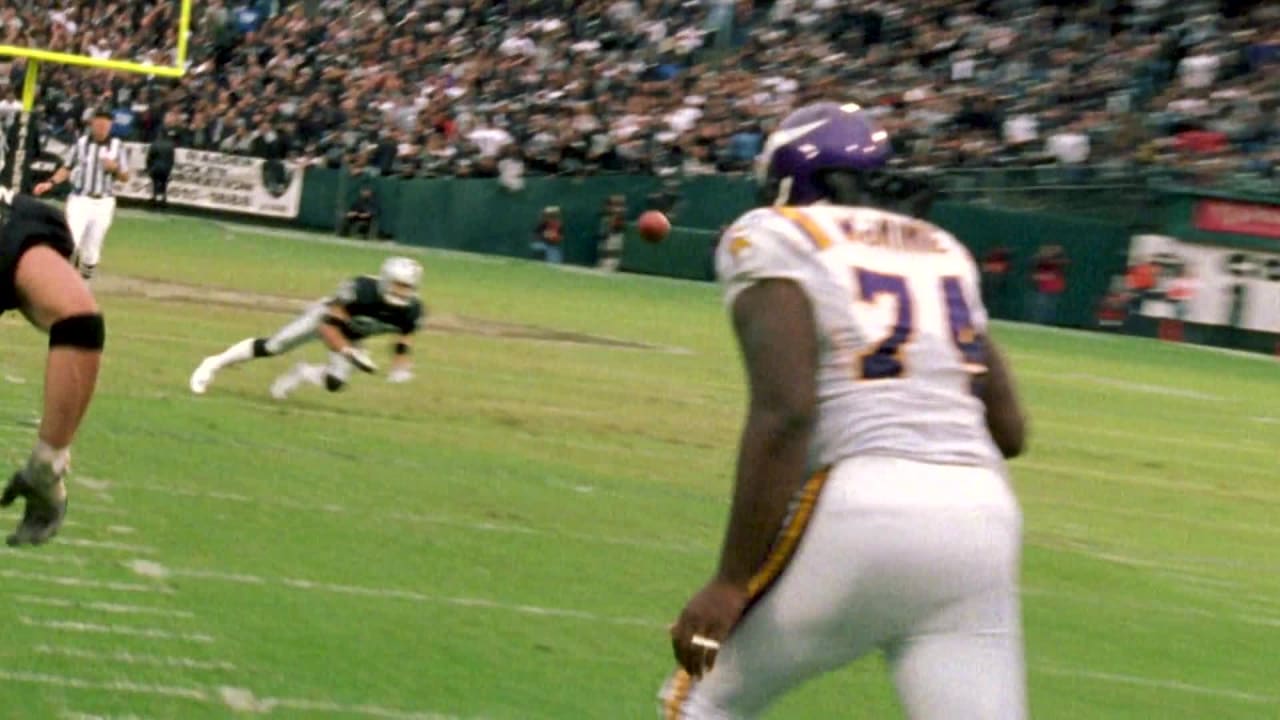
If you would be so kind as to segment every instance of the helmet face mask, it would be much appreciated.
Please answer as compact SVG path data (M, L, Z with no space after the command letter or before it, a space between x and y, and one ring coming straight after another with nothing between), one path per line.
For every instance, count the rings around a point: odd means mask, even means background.
M422 267L417 261L403 257L393 257L387 259L381 266L378 280L379 290L384 301L390 305L403 306L410 304L417 297L422 274Z

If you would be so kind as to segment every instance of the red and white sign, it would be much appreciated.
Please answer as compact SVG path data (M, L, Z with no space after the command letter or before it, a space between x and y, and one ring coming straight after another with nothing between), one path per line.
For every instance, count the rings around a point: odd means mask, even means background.
M1201 230L1258 236L1280 239L1280 205L1270 205L1221 200L1204 199L1197 202L1194 211L1194 223L1196 228Z

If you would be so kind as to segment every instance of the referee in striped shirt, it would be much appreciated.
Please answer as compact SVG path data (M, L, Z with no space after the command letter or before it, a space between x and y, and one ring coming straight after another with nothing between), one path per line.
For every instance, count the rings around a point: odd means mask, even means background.
M115 183L128 181L127 153L120 139L111 137L112 117L107 110L97 110L92 116L88 133L80 137L68 151L63 164L50 179L35 186L34 194L41 195L70 179L74 186L66 204L66 220L76 246L76 264L84 279L92 278L101 255L102 246L113 219L116 203L114 193Z

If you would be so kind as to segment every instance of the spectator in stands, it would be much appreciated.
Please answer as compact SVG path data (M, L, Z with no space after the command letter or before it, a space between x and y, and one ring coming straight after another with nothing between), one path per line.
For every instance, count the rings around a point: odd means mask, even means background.
M526 170L518 148L509 145L501 153L502 157L497 164L497 171L500 183L507 191L518 192L524 189L525 185L524 175Z
M0 131L6 131L15 121L22 109L21 101L17 97L16 92L12 87L4 91L2 100L0 100Z
M1032 306L1032 318L1034 322L1047 325L1059 324L1058 309L1061 297L1066 289L1066 270L1068 261L1062 248L1057 245L1047 245L1041 247L1034 260L1032 278L1034 289L1034 296Z
M1077 182L1084 180L1083 168L1090 158L1090 138L1085 130L1086 126L1084 120L1075 120L1066 124L1048 137L1046 151L1061 165L1066 166L1071 180Z
M561 264L563 260L564 227L559 206L548 206L544 211L534 231L534 239L533 246L536 254L540 254L546 262L554 264Z
M1005 302L1008 291L1008 278L1011 270L1012 254L1008 247L1001 245L992 248L983 256L981 266L981 284L984 306L990 310L993 314L1002 316L1006 314Z
M372 239L376 236L379 208L372 186L362 184L355 199L341 220L338 234L342 237L347 237L353 232L362 236L367 240Z
M178 133L166 124L162 124L157 134L148 146L145 161L145 169L152 182L151 206L163 208L168 206L167 194L168 184L175 162Z
M268 160L281 160L285 158L288 142L266 119L262 119L259 124L249 143L249 153L255 157Z
M626 203L624 195L612 195L606 200L600 222L597 255L597 268L611 272L615 271L620 267L625 240L626 222Z
M245 120L237 120L233 133L224 137L218 145L218 151L223 153L247 155L252 153L256 137L250 133L249 128Z
M264 124L283 140L284 159L318 159L331 166L374 147L373 166L384 175L496 175L498 160L519 159L530 173L747 171L768 128L791 106L821 96L848 96L867 104L892 132L899 152L915 164L978 166L1057 162L1081 177L1087 164L1164 166L1215 181L1271 174L1277 149L1275 69L1280 58L1280 6L1273 3L1130 3L992 2L926 0L916 5L798 0L772 3L578 2L568 14L561 3L425 3L402 0L302 3L213 0L196 8L188 74L181 80L94 74L48 65L41 77L45 131L83 120L83 110L106 97L133 117L136 137L149 139L159 116L173 109L190 118L191 146L249 154L237 125L262 138ZM160 0L95 3L31 0L0 10L0 35L14 44L164 63L173 53L177 4ZM1211 158L1165 147L1162 140L1188 132L1210 132L1223 149ZM20 88L25 62L9 63L9 88ZM430 145L433 133L443 135L426 154L402 150Z

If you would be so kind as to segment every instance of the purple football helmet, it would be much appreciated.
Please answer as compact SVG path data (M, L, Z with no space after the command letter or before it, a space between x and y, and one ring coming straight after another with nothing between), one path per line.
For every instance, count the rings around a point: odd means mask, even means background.
M888 133L857 105L850 103L821 102L804 106L786 116L767 140L757 163L757 178L766 191L768 202L777 205L805 205L829 198L830 194L820 177L824 171L839 170L861 172L878 170L886 166L892 154Z

